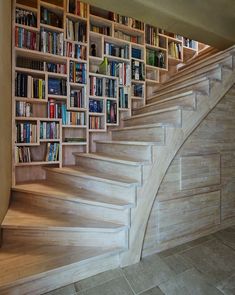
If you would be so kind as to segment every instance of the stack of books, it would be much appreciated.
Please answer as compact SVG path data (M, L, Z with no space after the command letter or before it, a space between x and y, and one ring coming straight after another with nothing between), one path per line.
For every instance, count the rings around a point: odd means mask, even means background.
M117 80L111 79L106 78L105 81L105 96L115 98L117 97Z
M84 63L75 63L77 62L70 61L70 73L69 78L70 82L84 84L88 83L87 82L86 77L86 73L87 65Z
M93 96L102 96L103 94L103 80L104 79L93 76L91 76L90 79L90 95Z
M36 14L30 11L24 9L16 8L15 21L18 24L34 27L37 27L37 18Z
M139 61L135 60L132 59L132 79L134 80L141 81L139 80L144 80L145 78L145 72L144 63Z
M159 46L159 42L158 29L154 27L147 25L146 26L146 33L145 37L146 39L146 43L154 46Z
M48 143L47 148L47 150L45 160L46 162L57 161L59 160L59 151L60 147L59 143Z
M64 54L64 33L50 32L43 29L41 31L40 46L41 52L46 53L63 56Z
M19 117L31 117L32 113L32 105L30 103L22 101L16 101L16 116Z
M117 122L117 103L115 101L107 100L106 105L106 120L108 124L116 124Z
M31 162L31 157L30 148L28 147L16 147L15 154L15 159L16 163L27 163Z
M59 139L60 135L60 126L58 122L41 122L40 125L40 139Z
M103 113L103 101L101 100L96 100L90 99L89 102L89 112L96 113Z
M128 103L129 91L128 87L120 87L119 90L119 108L128 108Z
M67 81L62 79L53 78L49 78L48 81L48 93L52 95L59 95L66 96L67 92Z
M15 46L19 48L29 49L31 50L35 50L39 51L40 45L40 37L39 33L30 31L16 26L15 31Z
M86 42L86 34L87 28L86 23L82 22L75 22L67 18L66 21L66 39L69 41Z
M106 51L104 51L106 55L109 55L118 57L128 59L129 57L129 47L128 45L122 46L124 47L118 46L117 46L111 43L105 42L104 49Z
M71 90L70 97L70 107L81 108L85 108L86 93L86 89L87 88L83 87L77 90Z
M172 43L171 41L168 45L168 52L171 57L177 59L181 59L182 57L182 49L181 44L177 43L172 41Z
M67 42L65 50L66 51L65 54L67 57L78 59L86 60L86 47L82 45L77 44L69 42Z

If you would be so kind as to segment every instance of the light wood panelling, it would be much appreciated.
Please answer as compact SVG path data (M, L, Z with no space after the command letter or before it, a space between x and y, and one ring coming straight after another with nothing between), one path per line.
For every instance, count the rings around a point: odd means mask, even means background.
M215 231L229 224L234 224L235 208L235 183L234 178L235 168L235 122L234 118L235 106L235 94L233 86L224 97L199 125L185 142L177 154L169 167L160 187L148 222L143 249L143 256L166 249ZM197 205L192 200L203 202L206 196L214 196L210 208L204 209L204 213L209 215L205 218L194 219L194 212L190 213L191 217L187 220L187 214L189 206L185 212L185 207L187 203L192 208ZM171 208L177 204L181 204L181 210L176 214ZM177 232L178 220L181 220L180 226L183 232ZM199 95L197 101L201 102L204 98ZM213 192L220 191L220 198ZM197 225L202 226L201 230L197 230ZM167 221L170 227L165 226ZM221 216L221 224L218 223Z
M10 195L11 181L11 98L10 100L11 94L11 1L0 1L0 25L1 29L0 40L0 87L1 91L0 92L0 136L1 140L0 147L0 174L1 178L0 193L0 224L6 212L8 205Z
M179 199L162 202L158 202L157 207L157 212L156 221L158 226L157 233L157 242L161 242L171 240L190 234L191 235L195 232L204 230L215 225L219 224L220 220L220 191L205 194L197 195L186 198Z
M192 188L203 187L218 184L220 183L220 154L215 154L213 155L201 155L182 157L180 159L180 186L181 190L194 189Z

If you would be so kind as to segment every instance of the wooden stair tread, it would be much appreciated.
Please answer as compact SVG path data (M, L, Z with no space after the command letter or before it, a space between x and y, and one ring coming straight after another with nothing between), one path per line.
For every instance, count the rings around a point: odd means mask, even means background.
M127 141L117 140L104 140L106 141L99 140L94 141L100 143L106 144L105 143L109 144L113 144L128 145L145 146L149 146L158 145L158 142L154 141L131 141L125 140Z
M114 155L110 156L105 154L97 153L74 153L75 157L76 155L81 157L95 159L118 163L130 165L134 166L141 165L146 163L146 161L136 161L131 158L124 156L118 156ZM104 141L99 141L97 142L108 143L116 143L115 141L108 141L102 142ZM119 143L117 140L117 145ZM123 142L123 144L127 144L125 143Z
M162 128L166 126L166 124L162 123L155 123L153 124L141 125L141 126L139 125L127 127L123 127L114 129L112 129L112 132L120 131L131 130L142 129L147 128L151 128L158 127Z
M117 209L122 210L126 208L130 208L134 205L113 197L109 198L100 194L87 190L80 188L74 188L56 183L50 182L47 180L43 180L35 182L25 183L14 186L12 190L25 193L31 193L52 198L53 198L80 203L88 204L96 206L100 206L104 207Z
M113 232L121 230L127 226L125 226L100 220L94 220L89 218L85 218L74 214L67 214L46 209L26 204L22 204L19 202L12 202L4 219L2 225L3 229L21 228L25 229L58 230L65 230L69 229L71 231L92 231Z
M3 288L14 286L17 284L27 283L40 278L45 277L50 273L69 270L73 266L78 268L83 265L88 263L93 260L98 258L103 259L107 256L119 253L125 249L119 248L96 247L64 246L57 245L55 246L36 246L25 244L16 244L14 245L3 245L0 249L0 259L1 263L0 274L0 293Z
M155 110L150 112L147 112L142 114L134 115L130 117L123 119L123 121L128 121L136 118L140 118L152 115L157 114L168 112L180 110L183 108L179 106L173 106L171 107L167 107L159 110Z
M134 109L135 110L143 109L143 110L148 107L150 106L159 105L165 102L166 102L176 99L190 95L192 95L196 93L194 90L190 90L190 91L183 92L179 94L170 96L166 98L162 99L161 100L149 103L148 102L147 100L147 104L141 107ZM177 103L176 104L177 106Z
M135 180L130 178L118 176L106 173L100 172L98 172L94 170L75 166L66 166L68 167L58 168L44 168L47 170L53 172L70 175L72 176L95 180L98 181L110 183L117 185L128 187L133 185L137 185L139 183Z

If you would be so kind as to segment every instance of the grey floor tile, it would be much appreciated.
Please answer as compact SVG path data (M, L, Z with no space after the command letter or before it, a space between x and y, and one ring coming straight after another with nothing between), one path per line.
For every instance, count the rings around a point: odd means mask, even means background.
M235 272L232 276L226 279L219 284L218 284L217 288L223 292L223 294L228 295L234 295L235 293Z
M78 292L78 295L134 295L130 287L125 279L126 278L121 277L119 278L117 278L98 286L84 291Z
M199 245L198 246L180 253L184 258L189 260L197 270L199 270L211 283L216 284L224 280L230 276L235 270L235 253L232 249L225 245L221 242L219 240L215 239Z
M203 278L199 273L199 272L194 269L190 269L180 274L175 276L175 277L168 281L159 285L159 288L167 295L221 295L224 293L222 293L215 287L206 282Z
M174 274L174 273L164 261L156 254L144 258L140 263L124 268L123 272L126 278L130 284L135 293L139 293L149 289L156 286L162 282L169 280Z
M120 269L116 269L101 273L92 277L85 279L75 283L75 287L77 291L77 292L91 288L98 286L106 282L110 281L123 275Z
M155 287L151 289L144 292L138 295L164 295L164 293L158 288L160 287Z
M169 268L173 270L175 274L178 274L185 271L185 270L189 269L193 267L192 263L187 259L186 259L182 256L178 254L173 254L175 255L171 255L165 258L162 258L165 263L169 266Z
M190 248L191 247L187 244L184 244L177 246L173 248L163 251L157 254L161 257L168 257L168 256L182 252Z
M45 295L72 295L76 294L76 292L75 285L73 284L68 285L66 286L52 291L44 294Z
M235 228L230 228L232 227L225 229L214 234L215 237L220 240L225 244L231 247L235 250Z

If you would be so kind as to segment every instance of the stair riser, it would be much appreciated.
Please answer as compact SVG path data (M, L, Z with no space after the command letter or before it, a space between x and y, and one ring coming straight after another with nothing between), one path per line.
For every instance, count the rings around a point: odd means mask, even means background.
M197 70L197 69L194 70L189 73L185 74L182 74L179 78L174 80L175 81L170 82L165 85L159 87L159 91L165 91L174 89L174 87L178 87L179 85L183 83L192 81L199 78L207 77L213 80L221 80L221 69L219 68L213 69L214 65L213 66L209 66L206 70L206 68L201 69L201 68Z
M173 95L177 95L183 93L187 91L196 91L201 92L205 94L209 95L210 91L210 82L209 80L201 83L193 84L194 85L184 87L177 90L172 90L168 92L170 93L160 94L156 93L156 97L154 97L150 99L147 100L147 103L151 103L158 102Z
M190 95L186 96L180 98L174 99L164 102L153 105L148 105L145 107L141 109L137 109L133 111L133 115L137 115L150 112L159 110L175 106L179 106L186 110L192 110L196 108L196 103L195 94Z
M99 206L97 206L76 202L72 201L72 202L44 196L42 196L30 193L14 192L12 196L14 202L20 202L25 204L30 205L36 206L40 208L54 210L52 211L68 214L76 214L81 217L112 222L126 225L130 225L130 209L128 208L121 210Z
M64 231L48 230L44 230L34 229L30 230L18 228L14 229L6 229L4 228L2 232L3 239L5 244L10 243L8 244L14 243L21 242L32 245L52 245L75 246L80 246L111 247L127 247L127 230L122 230L117 232L85 231L70 231L68 228Z
M102 153L106 154L110 156L115 155L120 156L127 157L135 161L147 161L151 162L152 160L152 151L151 146L139 145L116 144L112 143L113 144L105 143L101 143L97 142L96 145L96 150L98 153ZM129 176L130 178L130 173Z
M43 275L36 279L30 279L23 282L14 282L10 287L0 288L0 295L32 295L39 295L56 289L76 282L91 276L113 269L120 267L119 260L119 254L114 253L107 255L98 257L98 258L89 259L81 263L78 262L62 268L58 268Z
M138 141L147 141L158 142L164 144L165 140L165 128L163 127L154 127L150 128L146 128L133 130L121 130L113 132L112 133L112 139L114 140L118 140L123 141L121 140Z
M79 167L87 168L96 170L96 171L108 173L113 173L115 170L115 175L119 176L123 176L130 177L130 176L141 184L142 182L142 172L141 165L136 166L132 165L123 164L111 162L103 160L88 158L77 155L76 156L76 165Z
M107 196L107 198L115 198L129 202L135 204L136 196L136 189L134 185L132 186L126 187L119 185L94 180L75 176L58 173L50 171L47 171L47 179L51 181L57 181L63 184L70 185L80 188L82 188L99 193L103 195Z
M181 124L181 111L179 110L175 110L177 111L169 111L167 112L154 114L150 115L146 114L147 115L138 118L134 118L124 121L125 128L126 127L127 127L143 125L158 123L161 123L170 126L180 126Z

